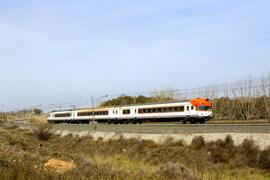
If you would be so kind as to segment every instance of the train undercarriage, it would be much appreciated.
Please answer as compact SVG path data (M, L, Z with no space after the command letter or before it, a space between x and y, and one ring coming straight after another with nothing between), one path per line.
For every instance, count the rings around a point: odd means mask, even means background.
M79 120L73 119L75 120L61 120L49 121L50 124L59 124L63 123L68 124L83 124L98 123L117 124L136 124L149 123L153 123L160 122L158 123L175 122L181 122L184 124L188 123L193 124L197 124L195 123L203 124L205 123L210 119L206 118L197 118L189 117L187 118L155 118L147 119L149 118L131 119L87 119Z

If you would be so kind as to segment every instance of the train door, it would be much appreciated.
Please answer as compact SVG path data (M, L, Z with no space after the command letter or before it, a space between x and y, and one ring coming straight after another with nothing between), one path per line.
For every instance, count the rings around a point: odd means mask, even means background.
M118 112L116 108L112 109L109 110L109 114L108 123L110 124L111 123L115 123L117 119L117 114Z
M189 112L190 116L192 116L196 115L196 107L192 105L190 105L190 111Z
M191 106L190 105L186 105L185 108L186 115L189 117L191 114Z

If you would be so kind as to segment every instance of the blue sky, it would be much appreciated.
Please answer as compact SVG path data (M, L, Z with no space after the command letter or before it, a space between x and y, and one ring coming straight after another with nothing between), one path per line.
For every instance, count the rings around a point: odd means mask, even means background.
M0 102L2 109L13 109L32 106L39 104L49 104L59 102L70 102L88 99L92 96L98 97L107 94L129 94L152 91L168 87L175 88L188 88L216 84L238 80L250 75L255 76L260 76L270 72L270 0L170 0L166 1L158 0L138 0L134 1L120 0L48 0L44 1L28 0L0 0Z

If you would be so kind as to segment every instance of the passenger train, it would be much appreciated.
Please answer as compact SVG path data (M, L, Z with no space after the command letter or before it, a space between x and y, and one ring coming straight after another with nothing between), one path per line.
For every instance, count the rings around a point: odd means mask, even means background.
M184 124L188 122L193 124L196 123L204 123L210 119L211 119L213 115L212 110L212 104L210 100L206 98L198 98L185 101L180 101L161 103L142 104L138 104L122 106L109 107L93 108L80 109L76 110L54 111L49 113L48 120L49 123L57 124L58 123L80 123L103 122L116 124L131 123L138 123L140 124L146 122L183 122Z

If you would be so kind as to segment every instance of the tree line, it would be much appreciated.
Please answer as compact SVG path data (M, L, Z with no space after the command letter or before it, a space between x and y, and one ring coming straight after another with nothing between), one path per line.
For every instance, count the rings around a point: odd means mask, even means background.
M270 96L260 96L258 97L240 97L234 98L224 97L212 99L213 105L214 120L243 120L266 119L270 119ZM175 98L167 96L145 96L141 95L136 97L130 96L121 96L107 101L101 104L101 107L108 106L114 106L125 105L138 104L158 102L162 102L177 101Z

